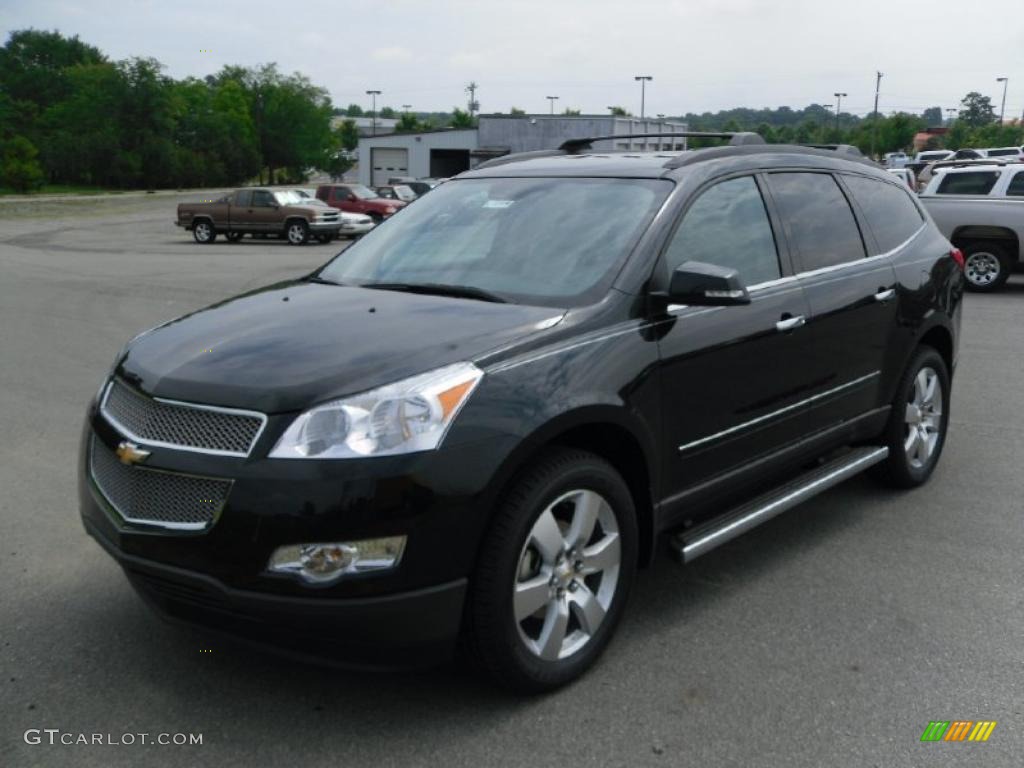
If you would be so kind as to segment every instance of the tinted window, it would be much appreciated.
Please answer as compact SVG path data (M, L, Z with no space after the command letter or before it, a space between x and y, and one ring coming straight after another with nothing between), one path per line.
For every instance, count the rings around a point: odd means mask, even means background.
M882 253L891 251L911 237L922 226L923 218L905 188L872 179L858 176L844 176L844 181L854 197L875 236Z
M1009 196L1024 196L1024 171L1018 171L1011 180L1006 193Z
M1019 150L1011 148L1012 149L1000 149L988 150L986 153L988 157L1009 156L1016 156L1020 155Z
M270 206L275 202L273 196L269 191L263 190L254 190L253 193L252 207L259 207Z
M799 255L802 272L857 260L865 257L865 250L858 226L845 196L833 177L828 173L776 173L769 176L771 189L786 222L793 246Z
M722 182L705 191L690 207L667 250L666 260L669 273L685 261L697 261L737 269L745 284L752 285L778 278L781 274L774 238L762 197L754 179L748 176Z
M937 190L937 194L982 195L987 195L995 184L999 176L999 172L985 171L976 172L952 173L945 175Z
M234 205L242 207L250 207L252 194L251 190L240 190L235 194Z

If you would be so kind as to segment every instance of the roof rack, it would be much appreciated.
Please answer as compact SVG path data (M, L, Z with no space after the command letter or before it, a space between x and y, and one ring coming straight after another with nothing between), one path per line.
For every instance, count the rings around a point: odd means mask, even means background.
M593 142L622 139L663 138L706 138L729 139L729 145L736 146L766 143L760 135L752 132L687 132L644 133L622 134L575 138L564 141L558 148L568 154L574 154L592 148Z
M860 149L855 146L847 144L825 144L803 143L798 146L803 146L816 149L820 149L834 151L840 154L844 154L859 157L865 157Z
M990 158L968 158L956 160L948 160L936 161L930 164L933 169L939 169L969 167L990 165L1003 166L1010 164L1015 164L1020 162L1018 158L997 156Z

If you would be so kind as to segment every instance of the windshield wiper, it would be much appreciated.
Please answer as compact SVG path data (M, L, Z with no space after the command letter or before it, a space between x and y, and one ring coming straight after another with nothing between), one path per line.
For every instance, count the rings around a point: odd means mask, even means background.
M360 287L375 289L444 296L473 299L497 303L508 303L508 299L487 290L471 286L435 283L399 283L363 283Z
M318 275L312 275L306 278L306 281L320 284L340 286L345 284L336 281L328 280Z

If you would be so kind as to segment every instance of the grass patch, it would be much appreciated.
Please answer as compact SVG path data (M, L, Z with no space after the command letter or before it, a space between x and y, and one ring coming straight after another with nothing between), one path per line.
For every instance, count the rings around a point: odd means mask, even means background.
M110 189L97 186L55 185L44 185L40 189L28 194L35 196L39 196L63 194L88 195L111 194L116 194L125 192L127 190L122 190ZM0 196L22 195L26 193L17 192L17 191L11 188L0 186Z

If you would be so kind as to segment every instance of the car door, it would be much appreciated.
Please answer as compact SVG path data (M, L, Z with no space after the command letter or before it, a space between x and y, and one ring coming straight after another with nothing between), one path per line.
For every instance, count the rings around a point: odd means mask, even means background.
M663 423L664 489L668 516L673 517L672 502L682 499L714 477L776 451L800 438L804 432L796 405L814 384L806 366L807 329L800 327L809 311L801 286L791 277L788 259L780 257L780 250L757 175L743 175L716 182L702 191L684 213L659 262L660 280L684 261L699 261L737 269L750 292L750 304L725 307L669 307L670 320L659 341Z
M249 223L250 231L261 233L277 232L281 230L281 225L277 202L269 190L253 190L251 206L248 210Z
M230 227L233 231L240 232L252 232L252 212L251 208L252 190L245 189L236 191L230 209Z
M886 348L893 335L897 309L896 276L888 256L877 251L870 233L863 231L849 200L849 194L831 172L786 171L767 174L769 190L779 210L801 285L810 307L807 332L808 342L805 369L813 372L815 401L810 405L816 428L821 429L862 415L879 405Z

